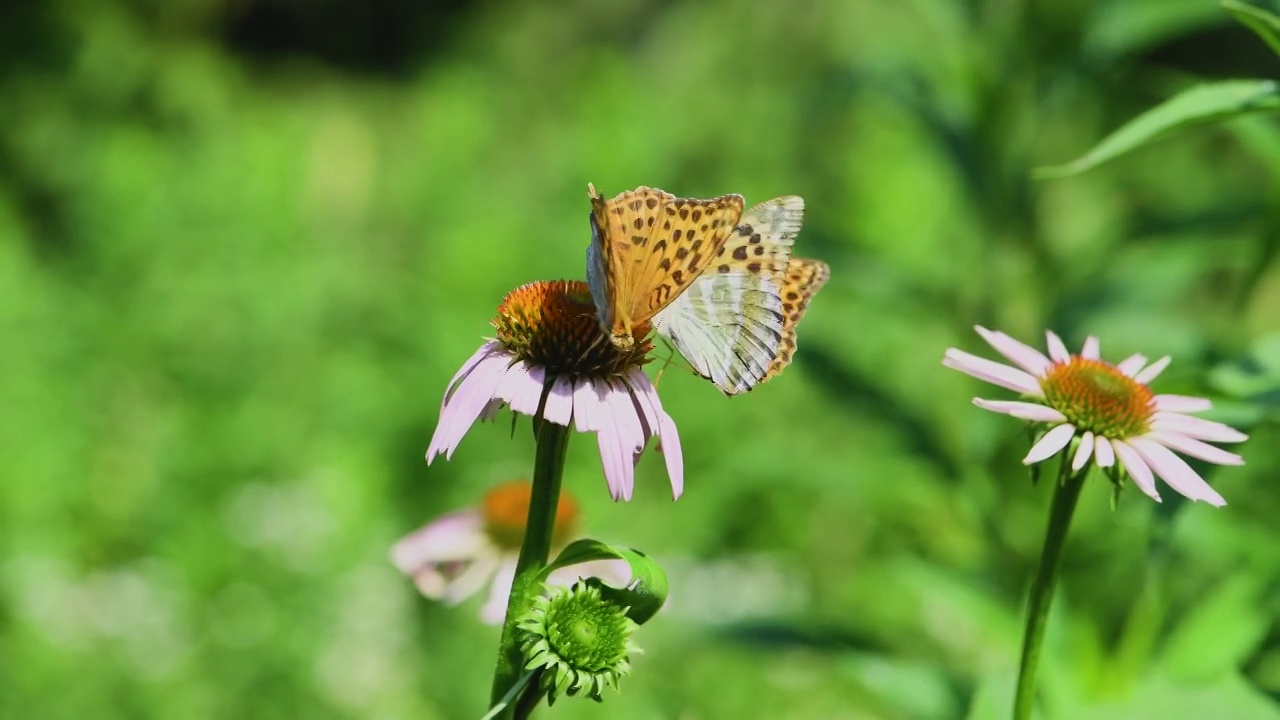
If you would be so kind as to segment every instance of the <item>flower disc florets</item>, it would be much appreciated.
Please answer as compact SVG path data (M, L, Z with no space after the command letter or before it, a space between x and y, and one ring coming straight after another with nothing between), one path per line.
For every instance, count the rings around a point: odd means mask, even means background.
M546 369L550 375L591 376L618 376L647 362L647 355L654 347L648 339L639 341L626 350L619 350L602 332L588 285L580 281L540 281L519 287L508 294L498 308L498 314L491 322L502 345L517 358ZM634 337L647 337L650 328L647 323L635 329Z
M488 535L500 548L518 552L523 543L532 491L531 483L524 481L514 481L499 485L488 491L482 499L481 509ZM575 534L578 512L577 504L568 493L562 493L559 498L555 519L553 545L564 545Z
M1102 437L1123 439L1143 435L1150 431L1150 422L1155 410L1154 395L1146 385L1139 383L1112 364L1103 361L1074 356L1067 361L1055 363L1040 380L1046 404L1062 413L1077 430L1091 432Z
M522 645L527 670L544 668L543 683L552 701L561 694L573 696L582 694L597 699L604 688L611 686L616 688L621 677L630 673L629 655L637 650L630 638L639 625L627 617L626 609L604 599L598 589L579 581L571 589L557 588L548 596L539 596L519 628L529 635Z

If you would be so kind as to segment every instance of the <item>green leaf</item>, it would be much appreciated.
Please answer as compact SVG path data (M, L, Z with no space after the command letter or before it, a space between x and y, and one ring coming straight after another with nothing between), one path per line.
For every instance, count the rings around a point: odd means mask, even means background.
M1240 22L1260 36L1276 54L1280 56L1280 17L1260 8L1233 0L1222 0L1221 5Z
M1141 146L1184 128L1250 114L1280 110L1280 86L1272 80L1234 80L1201 85L1185 91L1136 117L1109 135L1083 156L1068 164L1037 169L1032 175L1038 179L1061 177L1085 171Z
M658 564L643 553L631 548L609 545L596 540L584 539L575 542L566 547L553 562L543 570L539 579L544 580L552 571L572 565L596 560L619 559L626 561L630 566L632 577L626 588L614 588L593 577L586 582L600 589L603 597L629 609L627 615L638 624L643 624L657 613L666 600L668 593L668 582L665 572Z

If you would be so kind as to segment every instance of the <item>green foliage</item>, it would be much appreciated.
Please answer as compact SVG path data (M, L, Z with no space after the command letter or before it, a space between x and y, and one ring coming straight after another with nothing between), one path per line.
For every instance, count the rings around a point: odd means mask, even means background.
M1051 326L1074 346L1096 333L1106 358L1175 356L1155 390L1213 397L1217 415L1250 433L1244 468L1201 468L1230 504L1222 509L1125 492L1113 513L1107 482L1088 482L1067 545L1043 669L1046 717L1275 717L1280 685L1277 377L1280 132L1264 113L1186 133L1062 181L1031 182L1032 168L1085 154L1113 129L1188 87L1209 87L1175 125L1245 107L1220 101L1224 78L1274 77L1275 57L1213 3L1152 0L821 2L810 4L714 1L468 5L447 18L406 18L444 28L390 74L324 59L279 28L262 34L282 47L260 53L228 28L296 2L92 2L21 3L0 25L0 588L0 718L468 718L484 714L499 634L475 621L477 598L453 609L423 600L386 559L395 539L531 469L533 440L506 419L472 428L450 462L422 463L446 383L490 331L487 321L505 292L529 280L584 277L588 180L607 194L646 183L685 195L805 196L808 212L798 251L830 262L833 275L801 326L796 362L777 380L732 400L673 366L658 387L683 439L687 492L672 504L661 457L645 452L631 504L610 502L592 438L571 441L564 488L579 501L584 535L642 550L668 572L670 599L639 634L644 648L622 696L538 711L553 717L1007 718L1025 593L1047 515L1048 484L1032 487L1019 461L1027 445L1018 424L973 408L972 396L1009 397L939 365L947 346L991 355L970 329L977 322L1033 343ZM328 15L330 44L359 47L362 22ZM331 3L314 3L294 26L316 30Z

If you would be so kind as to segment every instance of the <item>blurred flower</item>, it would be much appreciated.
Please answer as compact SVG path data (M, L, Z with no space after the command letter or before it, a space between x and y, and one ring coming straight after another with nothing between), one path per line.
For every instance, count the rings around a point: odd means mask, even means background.
M630 674L630 655L640 651L630 640L638 625L627 616L626 609L604 599L598 588L577 583L571 588L560 587L536 599L528 615L520 621L519 628L528 635L520 647L527 660L524 670L543 668L542 687L548 691L550 703L560 695L584 696L600 700L601 691L608 687L618 688L620 678Z
M491 582L488 599L480 610L480 618L489 625L503 622L524 532L532 486L526 481L513 481L495 487L485 495L479 507L468 508L443 515L397 542L391 549L391 560L400 571L411 577L424 596L453 605L473 595ZM631 579L627 562L609 560L577 564L551 573L547 584L567 586L582 578L595 576L613 586L622 587ZM578 513L576 504L566 493L562 493L557 507L552 549L563 547L574 535Z
M656 390L641 367L653 345L646 340L625 351L617 349L601 332L586 282L537 282L516 289L506 296L492 322L498 339L485 343L462 367L449 384L442 404L440 421L426 455L428 465L441 453L449 460L464 435L477 419L491 419L505 405L522 414L539 417L559 425L596 433L605 475L613 499L631 500L635 465L649 438L658 437L675 498L679 498L683 488L682 452L674 421L663 409ZM643 326L635 335L642 338L649 330Z
M1221 506L1226 502L1175 451L1220 465L1243 465L1242 457L1203 442L1242 442L1248 437L1227 425L1187 415L1211 409L1210 400L1195 397L1153 394L1147 385L1170 364L1168 355L1150 364L1144 356L1135 354L1116 365L1100 360L1098 338L1089 336L1079 355L1070 354L1059 336L1047 331L1049 357L1003 333L976 327L977 333L1017 367L990 361L953 348L946 350L943 365L1020 393L1032 402L973 399L978 407L1051 426L1023 459L1024 464L1038 463L1064 450L1078 437L1071 465L1077 472L1091 460L1104 469L1120 464L1143 493L1160 502L1153 473L1187 498Z

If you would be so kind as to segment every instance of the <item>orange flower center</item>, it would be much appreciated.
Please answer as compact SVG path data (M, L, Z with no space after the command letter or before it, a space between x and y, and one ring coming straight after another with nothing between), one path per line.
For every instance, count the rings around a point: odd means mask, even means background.
M542 281L521 286L508 294L498 308L498 314L491 322L497 333L498 340L519 359L547 369L549 375L573 375L613 376L644 364L653 345L648 339L638 341L625 351L615 347L601 330L588 285L580 281ZM650 332L649 324L645 323L633 329L634 338L646 338Z
M532 489L532 483L525 481L512 481L497 486L487 492L482 501L481 508L489 534L501 548L518 551L523 542ZM578 516L577 503L567 494L562 491L557 508L553 540L554 545L562 545L575 535Z
M1142 435L1149 431L1151 418L1154 412L1154 396L1149 388L1126 375L1110 363L1074 356L1067 361L1056 363L1040 381L1048 405L1062 413L1078 429L1113 439L1121 439Z

